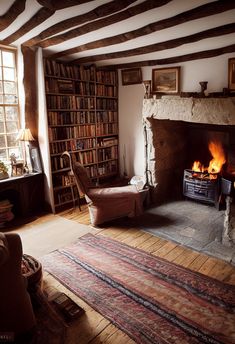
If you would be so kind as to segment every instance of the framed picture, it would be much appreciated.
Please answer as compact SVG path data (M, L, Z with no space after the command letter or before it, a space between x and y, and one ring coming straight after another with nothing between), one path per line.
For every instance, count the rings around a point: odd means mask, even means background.
M121 70L122 76L122 85L125 85L138 84L142 83L142 72L141 68L135 68L131 69L127 69Z
M174 94L178 94L180 91L180 67L172 67L168 68L152 69L152 93Z
M235 91L235 58L230 58L228 61L228 86L229 90L234 91Z
M39 147L35 145L31 144L29 146L29 150L30 160L32 168L32 172L41 173L42 171L42 167L40 154Z

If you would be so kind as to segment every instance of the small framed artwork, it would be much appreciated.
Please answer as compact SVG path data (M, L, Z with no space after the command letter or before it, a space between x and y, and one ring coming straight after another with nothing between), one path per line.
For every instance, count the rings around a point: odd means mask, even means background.
M228 61L228 86L229 90L234 91L235 91L235 56L234 58L230 58Z
M152 93L173 94L178 94L180 91L180 67L171 67L169 68L165 68L153 69L152 72Z
M132 69L127 69L121 70L122 76L122 85L140 84L142 83L142 72L141 68L134 68Z
M37 173L41 173L42 171L42 167L40 154L39 147L35 145L31 144L29 146L29 150L30 160L32 168L32 172Z

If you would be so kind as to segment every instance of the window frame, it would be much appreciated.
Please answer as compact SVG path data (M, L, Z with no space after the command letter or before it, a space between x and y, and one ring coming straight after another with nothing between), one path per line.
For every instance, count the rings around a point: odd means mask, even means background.
M2 79L0 80L2 83L2 94L3 100L0 104L0 106L3 110L3 129L4 131L0 133L1 138L3 138L4 142L4 146L0 146L0 151L5 150L6 154L4 160L0 154L0 161L3 161L6 165L10 165L10 156L12 151L16 150L18 156L16 157L22 159L22 150L19 142L16 142L16 145L13 146L9 145L8 137L12 134L18 135L20 128L21 123L20 110L19 98L18 75L18 67L17 60L18 62L17 48L5 46L0 44L0 59L1 57L0 71L2 74ZM13 67L8 67L14 69L14 81L5 79L3 71L4 67L3 62L3 56L2 52L8 52L13 53L14 65ZM16 131L12 132L8 130L7 125L8 121L6 119L6 107L12 107L16 109L17 116L16 125ZM5 93L4 86L4 81L15 82L15 93L16 103L5 103L5 95L10 95L10 93Z

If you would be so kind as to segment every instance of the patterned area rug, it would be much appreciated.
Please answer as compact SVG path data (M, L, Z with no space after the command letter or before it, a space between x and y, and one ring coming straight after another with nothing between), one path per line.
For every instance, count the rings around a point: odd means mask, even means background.
M208 343L216 344L227 343L235 343L235 287L227 285L198 273L193 272L163 259L152 256L144 252L103 236L95 236L91 234L86 234L75 243L67 247L53 252L42 259L43 267L63 284L126 333L138 343L144 344L157 343L187 344Z

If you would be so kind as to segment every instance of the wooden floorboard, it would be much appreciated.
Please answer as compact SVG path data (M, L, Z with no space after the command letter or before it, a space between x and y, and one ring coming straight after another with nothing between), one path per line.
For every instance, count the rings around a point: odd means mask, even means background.
M189 249L181 245L154 236L139 229L134 227L132 223L125 222L123 226L110 223L103 227L98 227L92 232L96 235L104 235L131 246L139 248L157 256L161 257L170 261L219 280L235 285L235 267L226 262ZM98 344L102 343L109 344L132 344L135 342L127 336L127 335L110 323L110 322L58 282L51 275L44 273L44 286L53 286L69 295L72 299L85 309L85 315L80 318L69 327L68 332L68 338L65 344L88 344ZM74 209L60 213L59 216L71 220L87 225L90 223L89 214L86 206L83 205L81 211ZM45 222L45 217L40 220Z

